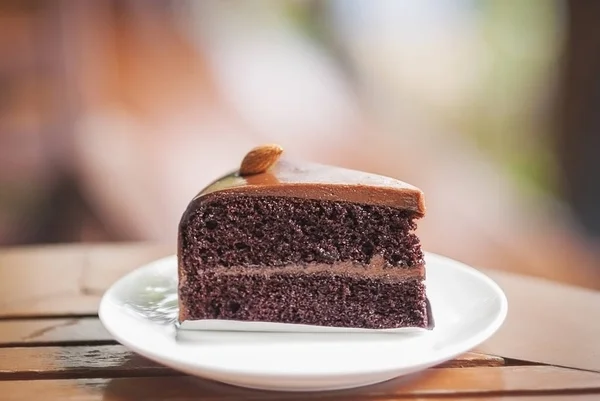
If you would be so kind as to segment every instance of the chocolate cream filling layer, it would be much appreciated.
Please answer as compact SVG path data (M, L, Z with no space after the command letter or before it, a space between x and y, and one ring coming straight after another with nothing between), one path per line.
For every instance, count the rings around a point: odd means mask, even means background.
M273 267L255 266L214 267L200 270L223 275L258 275L267 277L273 275L287 274L291 275L312 274L328 274L352 277L354 276L369 277L380 279L400 280L418 278L425 279L425 265L421 264L408 269L403 269L391 268L381 255L374 256L369 264L362 264L349 261L341 261L334 264L314 263L291 264L291 265ZM186 281L187 272L183 272L180 276L180 280Z

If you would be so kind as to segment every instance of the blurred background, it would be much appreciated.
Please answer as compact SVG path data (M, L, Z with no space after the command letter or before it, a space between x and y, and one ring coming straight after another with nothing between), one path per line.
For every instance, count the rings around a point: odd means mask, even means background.
M261 143L279 142L289 156L384 174L410 182L425 190L429 213L418 227L425 249L479 265L600 289L600 2L514 0L366 1L355 0L235 1L136 0L62 1L0 0L0 246L80 242L149 241L175 243L178 220L188 201L208 182L238 165L247 150Z

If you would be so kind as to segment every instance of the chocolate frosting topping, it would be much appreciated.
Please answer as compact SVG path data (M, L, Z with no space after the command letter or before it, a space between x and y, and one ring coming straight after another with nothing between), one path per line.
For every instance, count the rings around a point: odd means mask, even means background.
M379 175L336 167L310 163L281 160L266 172L247 176L241 176L238 171L227 174L211 184L200 192L193 200L211 195L218 195L234 194L250 196L276 196L293 197L320 200L342 201L386 206L415 212L419 216L423 216L425 212L424 196L421 190L407 183L391 178Z

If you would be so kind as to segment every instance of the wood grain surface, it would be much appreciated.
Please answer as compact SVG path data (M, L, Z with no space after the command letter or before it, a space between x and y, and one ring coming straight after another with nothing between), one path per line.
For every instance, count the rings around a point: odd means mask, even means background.
M147 244L136 244L122 245L112 245L25 247L19 247L0 250L0 313L1 317L89 315L95 315L102 295L109 286L125 274L148 262L176 252L167 245Z
M600 292L561 284L545 280L503 273L495 271L484 271L502 287L508 299L508 315L506 321L497 333L479 348L484 352L498 354L511 358L583 369L600 371Z
M19 394L7 400L30 400L43 393L46 400L60 400L64 399L77 400L153 400L157 399L196 400L234 400L238 399L255 400L352 399L393 399L411 397L461 397L510 395L519 396L536 394L541 395L571 395L586 392L600 396L600 374L576 371L557 367L529 366L527 367L507 367L444 369L432 369L413 377L393 380L381 384L358 389L331 392L309 393L291 393L269 392L243 389L205 380L183 376L171 377L145 377L20 381L21 380L0 381L0 394Z
M105 330L100 320L96 317L88 317L80 318L75 317L71 318L53 318L4 320L0 320L0 347L31 345L48 345L67 344L71 345L82 344L93 344L114 342L111 335Z
M115 342L97 318L97 306L104 291L121 276L143 264L172 253L168 246L148 244L37 247L0 250L0 400L155 400L314 399L374 400L411 399L530 400L600 400L600 373L583 369L597 369L600 319L591 319L600 304L600 295L596 292L499 272L485 271L501 285L509 298L509 317L501 331L477 349L444 364L415 375L360 389L321 393L279 393L254 391L190 377L135 354Z
M121 345L107 345L103 346L72 346L50 347L20 347L0 348L0 380L17 379L118 377L123 375L138 376L181 375L178 373L131 352ZM499 357L471 352L460 356L439 366L441 368L488 367L496 367L504 365L504 360Z
M174 252L170 246L153 244L118 244L104 245L11 248L0 251L0 317L51 317L92 316L96 314L99 301L104 291L119 278L141 265ZM481 348L484 352L497 355L505 355L511 358L585 369L600 371L600 342L594 340L600 336L600 293L539 279L495 271L483 270L500 284L506 293L509 301L509 312L507 320L499 332ZM69 323L62 322L68 326L58 330L76 332L80 326L68 327ZM43 342L44 336L57 334L51 330L39 336L38 341ZM0 330L0 344L8 342ZM562 335L547 335L558 332Z

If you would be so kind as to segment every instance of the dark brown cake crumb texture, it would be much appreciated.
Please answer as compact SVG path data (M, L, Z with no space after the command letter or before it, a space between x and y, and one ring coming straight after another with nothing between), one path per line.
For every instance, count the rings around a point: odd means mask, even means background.
M334 264L341 261L351 261L367 265L374 255L382 255L392 269L415 269L424 261L419 241L412 232L415 228L413 213L388 207L279 197L256 197L227 195L202 200L191 206L180 227L180 268L185 280L179 289L183 319L222 319L309 324L342 327L359 327L366 328L427 327L427 310L424 284L421 278L404 279L369 275L367 266L363 276L326 272L308 274L297 270L310 263ZM214 268L244 267L244 274L226 274ZM290 266L290 272L264 273L273 266Z
M375 255L382 255L391 266L409 267L421 264L423 257L418 237L412 232L416 227L413 213L388 207L328 201L321 201L279 197L228 196L201 203L183 223L180 233L180 243L186 266L214 267L219 266L283 266L293 264L314 262L332 264L338 261L354 261L365 264Z
M221 319L305 324L338 327L356 327L376 329L403 327L427 327L427 313L423 282L419 279L412 279L401 282L393 282L365 277L353 277L331 274L292 275L282 274L267 276L258 273L251 275L224 275L213 272L203 272L193 286L186 286L181 293L186 300L186 314L194 319Z

